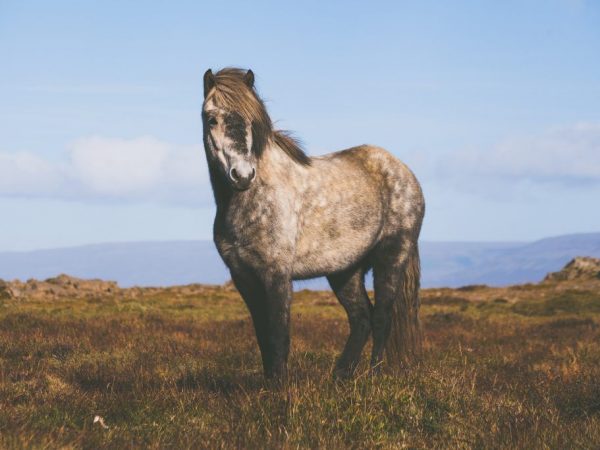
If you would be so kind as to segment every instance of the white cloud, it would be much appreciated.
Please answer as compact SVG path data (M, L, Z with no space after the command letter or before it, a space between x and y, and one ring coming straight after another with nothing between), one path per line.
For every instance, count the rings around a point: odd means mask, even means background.
M119 201L146 201L164 203L195 204L211 202L211 189L209 184L204 151L200 145L188 146L175 145L150 136L127 139L93 136L77 140L70 145L63 162L57 163L27 152L13 153L0 153L0 196L52 197L86 201L104 200ZM435 174L425 180L446 187L454 186L467 191L500 198L510 198L515 193L544 192L550 183L556 187L600 184L600 123L584 123L553 130L540 136L509 140L488 149L458 151L436 158L406 160L421 168L417 174Z
M28 152L6 153L0 153L0 194L11 195L34 195L45 196L53 194L60 190L64 182L63 169L60 165L53 164L40 158L35 155Z
M172 203L206 202L210 195L204 151L200 146L180 146L171 144L149 136L127 139L94 136L80 139L70 145L65 162L58 163L45 160L30 153L0 153L0 196L56 197L80 200L97 200L106 199L128 201L152 201Z
M78 140L71 147L71 164L74 174L82 184L97 194L110 196L134 194L144 192L160 183L170 150L169 145L151 137L142 137L129 140L98 137L91 137Z
M530 183L549 183L561 185L570 185L586 183L600 183L600 123L583 123L569 127L553 130L545 135L508 141L484 151L471 150L455 152L440 160L436 171L443 176L459 179L472 176L507 181L522 181Z

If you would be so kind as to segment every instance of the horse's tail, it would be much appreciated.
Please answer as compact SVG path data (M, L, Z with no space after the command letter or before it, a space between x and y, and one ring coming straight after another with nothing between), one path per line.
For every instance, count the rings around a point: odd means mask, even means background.
M418 248L415 244L407 261L404 272L401 276L400 294L394 303L392 314L390 335L386 345L386 353L388 365L395 368L405 367L419 358L422 350L422 332L418 313L420 305L419 293L420 285L420 261Z

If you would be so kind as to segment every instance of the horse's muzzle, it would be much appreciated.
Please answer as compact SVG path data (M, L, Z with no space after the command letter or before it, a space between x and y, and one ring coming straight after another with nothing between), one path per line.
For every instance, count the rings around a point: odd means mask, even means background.
M242 191L248 189L256 177L256 171L253 166L248 173L244 173L235 167L232 167L228 173L229 180L233 188L237 190Z

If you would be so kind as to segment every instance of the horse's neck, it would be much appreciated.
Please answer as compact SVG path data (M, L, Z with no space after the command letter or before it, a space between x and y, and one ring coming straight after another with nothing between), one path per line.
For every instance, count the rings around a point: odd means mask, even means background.
M265 185L272 186L279 186L289 184L291 180L301 176L302 167L288 155L283 150L273 143L269 142L262 155L259 165L259 170L258 175Z

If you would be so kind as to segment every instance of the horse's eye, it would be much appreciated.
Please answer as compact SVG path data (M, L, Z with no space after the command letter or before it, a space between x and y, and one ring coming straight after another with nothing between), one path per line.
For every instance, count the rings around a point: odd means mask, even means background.
M218 123L216 118L214 117L209 117L207 120L207 124L211 127L213 127L217 125Z

